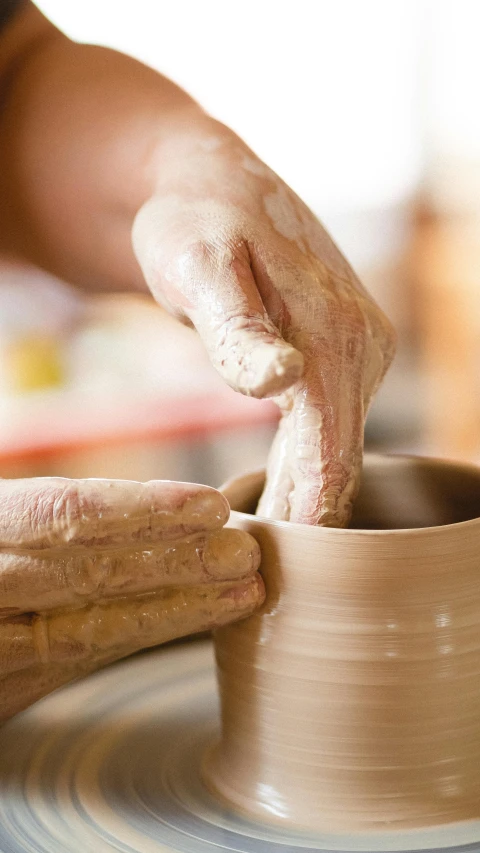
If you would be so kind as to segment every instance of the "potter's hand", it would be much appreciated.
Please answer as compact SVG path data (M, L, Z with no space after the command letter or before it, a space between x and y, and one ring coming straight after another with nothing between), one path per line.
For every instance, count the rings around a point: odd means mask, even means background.
M28 259L79 285L107 289L143 289L145 285L131 248L132 223L137 258L153 295L181 318L187 318L197 327L217 368L233 387L252 396L278 396L283 418L269 464L267 488L260 509L264 514L303 522L345 525L362 452L364 413L392 355L392 329L311 212L231 131L211 119L181 90L149 68L105 48L72 43L53 27L27 2L3 39L0 71L2 93L1 154L0 252Z
M0 481L0 720L4 720L62 684L135 651L230 622L250 614L263 599L263 585L256 572L259 562L259 547L247 533L223 528L229 512L226 500L216 490L196 485L157 481L144 484L126 481L46 479Z
M177 141L178 152L168 152L169 178L159 185L154 196L139 210L134 229L135 252L154 297L177 316L192 323L201 335L215 367L234 389L256 397L275 396L283 414L269 459L266 488L259 506L260 515L306 523L342 526L348 523L362 458L364 421L367 408L392 358L395 343L392 328L314 215L297 196L232 134L211 123L217 130L190 145Z

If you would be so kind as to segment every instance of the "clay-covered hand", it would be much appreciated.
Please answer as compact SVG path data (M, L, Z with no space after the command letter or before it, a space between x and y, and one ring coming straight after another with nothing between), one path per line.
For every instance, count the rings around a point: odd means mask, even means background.
M175 139L165 156L168 176L157 183L155 194L137 214L133 235L136 254L153 295L173 314L192 323L200 333L216 368L233 388L256 397L275 396L283 414L269 459L266 488L257 511L265 516L305 523L342 526L348 523L362 459L364 421L367 408L394 354L394 334L391 326L314 215L288 187L230 132L215 124L216 131L190 142Z
M264 587L257 572L260 556L257 542L244 532L223 528L229 514L228 502L220 493L208 487L163 481L144 483L122 481L43 479L0 481L0 720L6 719L60 685L140 649L225 624L250 614L264 599Z

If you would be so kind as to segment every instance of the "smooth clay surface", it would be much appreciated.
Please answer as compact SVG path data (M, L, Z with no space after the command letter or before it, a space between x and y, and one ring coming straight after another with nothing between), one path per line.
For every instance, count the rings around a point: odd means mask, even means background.
M262 474L250 475L226 486L225 492L235 510L229 523L253 534L259 540L268 595L264 608L248 620L216 631L215 643L222 711L222 737L205 759L204 775L209 787L236 809L257 819L274 820L312 830L345 832L411 828L478 818L480 814L480 509L480 469L453 463L398 457L368 457L351 530L329 529L272 521L251 515L263 486Z

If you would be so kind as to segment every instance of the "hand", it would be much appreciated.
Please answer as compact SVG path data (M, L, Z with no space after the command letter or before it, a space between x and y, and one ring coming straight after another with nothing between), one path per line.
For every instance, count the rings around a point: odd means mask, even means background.
M235 389L257 396L277 396L283 416L268 466L267 486L259 510L269 516L314 524L346 525L361 463L365 411L393 355L393 330L312 213L231 131L206 116L190 98L169 81L130 58L100 47L74 44L48 24L39 46L32 50L20 39L15 61L9 63L0 131L1 164L0 251L35 262L73 283L97 289L144 289L144 277L154 296L172 312L197 327L218 370ZM131 249L132 224L135 250L141 271Z
M263 601L264 587L256 570L261 559L257 542L246 533L223 527L230 513L226 499L209 487L155 480L146 484L126 481L46 479L0 481L0 720L4 720L61 685L135 651L193 633L210 629L249 615Z
M138 213L133 231L134 249L153 296L172 313L196 326L218 371L234 389L256 397L275 396L283 414L268 462L267 483L257 511L264 516L304 523L343 526L348 523L362 463L364 421L368 406L394 354L394 334L390 325L314 215L287 186L229 131L211 122L216 129L191 143L176 139L164 154L163 172L170 176L157 183L156 191Z

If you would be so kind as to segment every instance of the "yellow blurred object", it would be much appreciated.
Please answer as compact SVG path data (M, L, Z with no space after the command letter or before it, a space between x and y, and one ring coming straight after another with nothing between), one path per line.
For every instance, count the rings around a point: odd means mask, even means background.
M22 393L60 386L64 384L65 374L61 341L53 337L48 337L36 335L30 335L17 338L6 346L6 361L5 365L7 380L11 390L17 393Z

